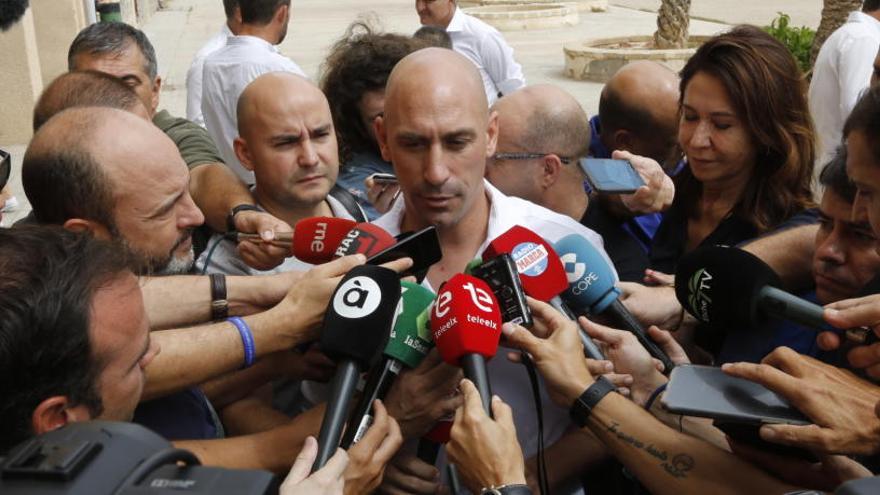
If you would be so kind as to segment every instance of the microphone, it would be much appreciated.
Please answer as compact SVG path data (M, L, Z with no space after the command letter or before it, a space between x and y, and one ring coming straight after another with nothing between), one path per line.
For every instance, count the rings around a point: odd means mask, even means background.
M370 257L393 245L397 242L395 238L382 228L374 224L364 222L357 224L342 236L336 247L333 257L342 257L348 255L360 253Z
M496 353L501 333L501 316L498 302L485 282L473 276L460 273L450 278L441 288L431 314L430 325L435 344L438 348L443 359L448 363L462 368L466 377L475 384L480 393L484 409L488 415L492 416L490 402L491 392L485 360L491 359Z
M823 307L797 297L778 288L782 286L781 280L771 268L754 255L738 248L723 246L707 246L695 250L682 257L678 264L675 276L675 290L677 299L688 312L701 322L723 330L761 325L769 317L787 320L818 330L829 330L830 326L823 320Z
M299 221L294 227L294 232L284 232L276 233L276 238L269 242L275 245L288 248L293 256L305 262L312 264L320 264L332 260L332 252L348 231L356 225L354 221L346 219L331 217L311 217ZM266 242L257 234L246 234L235 231L229 231L223 236L237 242L248 240L254 242Z
M337 368L332 387L332 391L322 422L318 439L318 453L312 471L320 469L334 453L339 443L349 403L358 382L359 374L377 359L379 351L385 346L395 318L400 297L401 288L398 276L394 271L379 266L361 265L354 268L345 275L335 290L325 316L320 341L322 351L337 362Z
M347 449L361 438L373 421L372 406L374 400L383 399L403 367L416 368L433 346L428 322L429 308L435 296L431 291L419 285L406 281L401 281L401 297L396 322L391 332L380 362L372 368L367 376L364 391L351 414L341 444L342 449Z
M553 247L538 234L524 227L516 225L492 241L483 252L483 259L493 258L508 252L515 262L524 291L531 297L548 303L571 320L576 320L576 317L566 304L560 299L559 294L568 289L568 283L563 265ZM605 356L589 336L577 325L585 354L592 359L604 360Z
M661 361L667 374L673 369L675 363L648 337L644 328L626 308L619 299L620 290L614 286L615 280L612 269L593 244L582 236L575 234L570 234L558 240L555 244L564 265L568 286L561 296L565 301L583 315L592 315L607 314L625 329L634 334L642 346L655 358Z

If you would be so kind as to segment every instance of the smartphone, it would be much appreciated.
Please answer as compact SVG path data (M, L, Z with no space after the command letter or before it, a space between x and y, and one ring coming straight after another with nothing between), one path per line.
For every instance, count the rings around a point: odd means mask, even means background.
M398 185L398 180L396 176L392 174L380 173L373 173L370 177L375 184L382 185Z
M492 290L499 302L503 322L511 322L526 327L532 327L533 321L515 263L509 254L505 253L489 260L471 270L472 275L485 281Z
M646 184L628 160L613 159L581 158L578 163L584 172L591 187L598 192L612 194L632 194L640 187Z
M367 264L380 265L406 256L413 260L413 266L401 274L401 277L408 276L415 276L420 284L431 265L435 264L442 258L442 254L435 226L430 226L415 233L403 234L397 237L401 239L395 244L374 255L367 260Z

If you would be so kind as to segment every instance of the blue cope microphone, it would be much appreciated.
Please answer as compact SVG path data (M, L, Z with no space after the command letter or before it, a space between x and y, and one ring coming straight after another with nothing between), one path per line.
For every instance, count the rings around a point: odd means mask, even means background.
M339 445L348 410L348 406L358 382L359 374L377 360L380 352L385 346L394 323L401 294L401 286L397 273L384 267L368 265L360 265L348 272L338 285L332 297L324 319L320 342L321 350L337 363L337 369L318 438L318 452L312 470L313 472L323 467Z
M647 335L643 327L619 300L620 290L614 286L614 276L609 264L588 240L578 234L571 234L558 240L553 246L559 255L565 269L569 284L569 288L561 294L562 299L575 311L582 315L591 315L608 314L627 330L634 334L645 349L663 364L665 373L670 373L675 364L671 360Z

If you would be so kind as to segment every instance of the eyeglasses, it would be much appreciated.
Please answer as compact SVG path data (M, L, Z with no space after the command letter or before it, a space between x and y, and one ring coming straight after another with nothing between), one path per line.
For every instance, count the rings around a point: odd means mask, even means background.
M0 189L2 189L6 184L9 178L11 171L11 155L4 150L0 149Z
M572 161L572 158L552 153L543 153L521 152L513 152L509 153L496 153L491 156L492 160L525 160L542 158L550 154L553 154L558 157L561 163L568 164Z

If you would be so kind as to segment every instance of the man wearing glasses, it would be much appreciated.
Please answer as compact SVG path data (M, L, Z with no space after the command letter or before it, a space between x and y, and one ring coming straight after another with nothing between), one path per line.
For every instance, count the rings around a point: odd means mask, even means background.
M11 173L11 154L4 150L0 149L0 220L2 220L2 214L14 208L18 203L16 199L7 189L7 183Z

